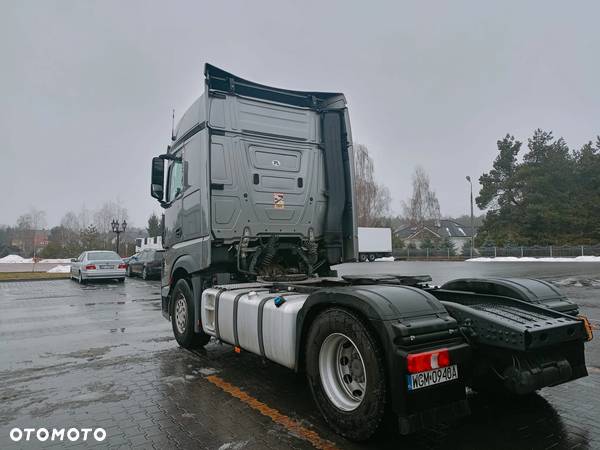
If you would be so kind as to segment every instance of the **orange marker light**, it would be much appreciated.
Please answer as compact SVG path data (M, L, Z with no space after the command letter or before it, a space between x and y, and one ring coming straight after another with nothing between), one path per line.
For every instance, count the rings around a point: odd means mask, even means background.
M240 354L241 352L241 348L237 346L235 346L234 349L235 353Z
M581 315L577 317L583 321L584 326L587 336L587 341L591 341L593 338L593 328L587 317Z

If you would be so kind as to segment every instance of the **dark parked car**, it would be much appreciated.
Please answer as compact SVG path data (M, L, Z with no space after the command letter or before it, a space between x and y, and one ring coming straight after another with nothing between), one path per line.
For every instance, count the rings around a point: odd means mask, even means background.
M123 258L123 262L128 265L130 260L139 256L140 252L139 252L130 256Z
M131 277L136 275L140 276L144 279L148 279L152 277L160 277L162 264L164 257L164 250L147 249L131 257L128 263L127 270L127 275Z

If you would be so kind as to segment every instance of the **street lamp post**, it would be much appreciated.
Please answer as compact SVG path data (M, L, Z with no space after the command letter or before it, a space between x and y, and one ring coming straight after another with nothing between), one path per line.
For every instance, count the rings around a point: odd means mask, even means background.
M111 223L112 230L116 235L116 251L118 255L119 253L119 247L120 233L125 232L127 225L127 223L124 219L122 223L123 224L119 224L118 220L114 219Z
M471 224L471 239L470 258L473 258L474 246L474 222L473 201L473 190L471 178L470 176L466 176L466 180L469 182L470 186L470 202Z

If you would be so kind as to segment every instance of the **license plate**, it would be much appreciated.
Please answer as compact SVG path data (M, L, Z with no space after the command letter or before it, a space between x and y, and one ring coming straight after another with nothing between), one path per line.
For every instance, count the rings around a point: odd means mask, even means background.
M410 391L458 379L458 370L457 365L451 365L451 366L435 369L428 371L407 375L408 390Z
M100 265L100 269L112 269L115 267L112 265Z

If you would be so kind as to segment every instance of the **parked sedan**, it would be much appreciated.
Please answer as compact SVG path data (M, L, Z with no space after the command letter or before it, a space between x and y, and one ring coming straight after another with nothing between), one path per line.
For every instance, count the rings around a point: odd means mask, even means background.
M142 251L139 255L132 257L129 261L127 268L127 275L131 277L136 275L141 277L145 280L154 277L160 277L161 273L162 264L164 257L164 250L148 249Z
M124 281L127 266L116 252L110 251L85 251L78 258L72 259L71 270L71 278L78 280L81 285L92 279L116 279L120 282Z
M138 257L140 253L141 252L139 252L127 257L123 258L123 262L126 264L130 264L128 263L133 259Z

